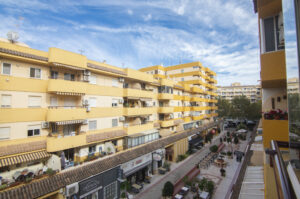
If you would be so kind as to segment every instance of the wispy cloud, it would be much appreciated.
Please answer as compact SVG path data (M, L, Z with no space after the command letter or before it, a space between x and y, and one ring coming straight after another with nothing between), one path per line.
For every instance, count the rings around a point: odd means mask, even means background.
M121 1L99 1L89 0L80 2L74 1L59 1L55 4L36 0L23 2L19 0L0 0L0 18L3 19L0 24L0 37L5 37L8 31L16 29L16 24L20 24L19 16L25 17L18 29L20 36L20 40L37 49L46 50L53 46L76 52L80 49L85 50L84 54L89 58L101 61L105 59L108 63L118 66L137 68L163 63L165 65L177 64L181 61L199 61L216 71L219 84L226 85L238 81L247 84L256 84L259 77L259 59L257 17L254 13L251 1L219 0L212 1L200 0L195 1L183 0L169 0L147 1L129 0L125 2Z

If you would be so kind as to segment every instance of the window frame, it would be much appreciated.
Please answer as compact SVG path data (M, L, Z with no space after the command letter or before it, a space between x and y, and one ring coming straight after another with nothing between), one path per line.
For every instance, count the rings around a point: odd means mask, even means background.
M3 61L1 65L2 65L1 73L2 75L6 75L10 76L12 73L12 64L10 63L4 62ZM4 64L9 64L10 66L10 73L9 74L5 74L4 71Z
M112 127L117 127L118 125L118 118L113 118L112 121ZM114 125L114 121L116 121L116 125Z
M9 108L13 107L11 106L12 102L12 95L10 94L1 94L1 108ZM4 106L3 103L3 96L9 96L10 97L10 101L9 99L10 102L9 105Z
M42 69L40 68L34 67L30 67L29 74L30 72L29 76L30 78L37 79L42 79ZM36 70L40 70L40 77L36 77ZM31 70L34 69L34 77L31 77Z
M97 120L89 120L88 123L88 127L90 131L97 130ZM90 128L91 126L92 123L94 125L95 123L95 128Z
M29 125L27 129L27 137L34 137L42 135L41 134L41 127L37 128L33 128L36 126L39 126L37 125ZM29 135L29 131L32 131L32 135ZM38 132L38 134L35 133Z
M42 96L29 95L28 98L28 107L31 108L41 108L42 106ZM30 97L39 97L40 99L40 105L38 106L30 106Z
M3 126L5 127L0 127L0 129L5 129L3 128L8 129L8 137L6 138L1 138L1 137L0 135L0 140L9 140L10 139L11 131L11 127L9 126Z

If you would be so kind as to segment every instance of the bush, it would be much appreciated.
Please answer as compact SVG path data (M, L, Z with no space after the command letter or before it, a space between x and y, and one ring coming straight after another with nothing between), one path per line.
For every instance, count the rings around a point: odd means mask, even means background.
M7 184L4 184L0 185L0 190L7 188L9 186Z
M126 198L126 193L124 192L121 193L121 198Z
M210 151L215 153L216 152L218 151L218 146L216 145L214 145L210 147Z
M207 182L207 180L208 179L204 178L199 182L199 188L201 191L205 190Z
M227 131L227 137L230 137L230 133L231 132Z
M237 130L243 129L247 129L247 126L245 124L241 123L237 126Z
M46 174L50 175L54 175L55 173L55 172L52 168L48 168L46 171Z
M227 154L227 156L231 156L232 154L232 152L228 151Z
M227 143L231 142L231 138L229 136L227 139Z
M167 181L164 185L164 187L162 191L162 196L164 197L168 197L173 195L174 188L173 184L169 181Z
M214 182L212 181L208 181L206 187L206 191L210 193L210 195L212 195L214 188Z

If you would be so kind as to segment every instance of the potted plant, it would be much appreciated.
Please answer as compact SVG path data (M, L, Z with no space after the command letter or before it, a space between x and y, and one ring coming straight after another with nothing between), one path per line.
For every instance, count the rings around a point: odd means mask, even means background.
M126 194L126 192L122 192L120 197L122 198L120 199L127 199Z
M221 176L225 177L226 173L226 170L222 168L220 170Z
M174 185L169 181L167 181L164 185L164 187L162 191L162 195L164 198L168 197L172 197L173 195L174 189Z

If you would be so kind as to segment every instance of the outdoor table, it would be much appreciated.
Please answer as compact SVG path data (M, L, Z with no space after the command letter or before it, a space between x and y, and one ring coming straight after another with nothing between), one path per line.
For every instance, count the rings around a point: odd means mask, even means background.
M176 194L175 197L175 199L182 199L184 197L182 195L178 194Z
M141 186L137 184L134 184L131 186L138 190L142 189L141 188Z
M186 192L190 190L189 189L188 187L182 187L181 189Z

